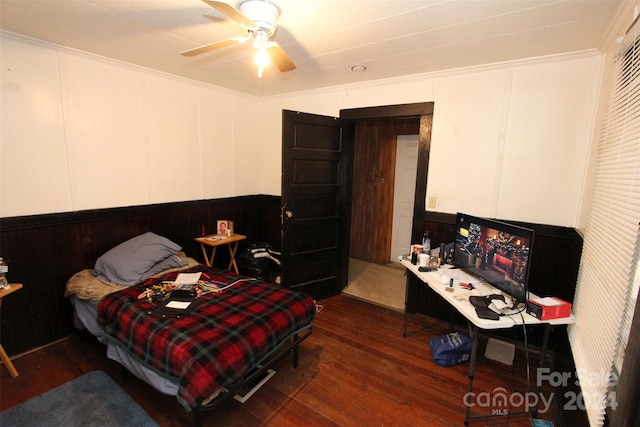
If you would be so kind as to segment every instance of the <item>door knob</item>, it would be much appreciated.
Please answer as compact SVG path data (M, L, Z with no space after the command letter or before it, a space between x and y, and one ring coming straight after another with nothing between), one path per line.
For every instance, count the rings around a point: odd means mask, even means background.
M286 217L290 219L293 218L293 212L289 210L285 211L285 213Z

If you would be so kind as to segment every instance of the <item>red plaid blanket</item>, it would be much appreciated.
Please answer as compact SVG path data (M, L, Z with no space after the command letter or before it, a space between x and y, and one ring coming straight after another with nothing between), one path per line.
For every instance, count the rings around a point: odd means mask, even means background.
M231 386L298 332L311 328L315 315L314 301L307 295L257 281L240 282L218 293L210 293L198 298L194 310L178 318L164 317L153 310L158 303L137 298L147 288L167 280L173 280L179 272L173 272L159 278L149 279L143 283L106 296L99 304L98 322L104 327L105 336L123 347L141 363L162 375L179 383L177 399L188 410L197 407L210 395L221 388ZM201 280L224 283L232 283L244 277L227 272L200 265L182 272L202 271Z

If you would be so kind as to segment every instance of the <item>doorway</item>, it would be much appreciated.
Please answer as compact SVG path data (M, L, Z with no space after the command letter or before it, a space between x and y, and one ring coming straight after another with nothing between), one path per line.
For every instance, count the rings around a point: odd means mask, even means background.
M339 118L349 120L353 125L353 134L351 138L355 147L351 150L350 156L353 167L352 182L356 181L357 168L354 155L356 143L355 129L357 125L368 121L384 119L389 120L413 119L417 124L418 144L417 167L416 173L411 233L411 241L420 241L424 228L425 205L432 126L434 109L434 102L426 102L424 103L403 104L373 107L358 108L341 110ZM352 194L352 201L349 207L350 215L349 221L353 222L353 216L357 214ZM416 134L414 127L412 131L403 133L407 135ZM364 239L365 233L360 230L358 237ZM395 159L395 148L393 152L386 152ZM382 260L389 260L391 255L380 258ZM393 198L387 198L388 203L392 203ZM390 231L392 222L387 222ZM397 136L393 136L393 142L397 141ZM377 206L384 206L381 202ZM388 215L385 220L390 221ZM378 154L378 159L382 158Z
M350 252L347 287L343 290L344 294L398 311L403 311L405 299L404 269L392 262L397 251L405 254L411 242L418 148L419 118L388 118L356 122L353 149L353 182L352 191Z
M345 294L400 311L404 310L405 289L404 270L386 267L398 251L407 252L409 244L400 243L416 241L423 234L426 189L433 107L433 103L425 103L347 110L341 110L341 117L353 121L352 176L350 254L348 270L349 282ZM412 164L411 178L407 177L406 166L408 162ZM404 227L404 236L397 224L403 220L408 223ZM399 162L399 157L407 157L408 150L412 159ZM399 210L404 212L394 219ZM404 209L397 207L398 202L402 204Z
M283 178L281 228L283 261L282 274L282 284L286 287L295 287L310 293L315 299L339 294L347 284L348 274L351 223L354 212L352 196L352 188L354 181L354 130L357 124L372 120L397 120L410 119L418 129L418 152L411 234L411 241L418 241L423 231L426 188L433 109L433 102L340 110L340 119L290 111L283 111ZM324 208L326 211L313 215L321 224L332 223L331 231L319 228L305 227L308 223L305 208ZM388 240L392 224L392 198L387 196L385 204L381 202L376 205L386 213L384 230ZM301 180L315 189L327 189L328 195L302 194L295 183ZM303 142L311 148L305 158L297 159L293 154L297 152L296 145ZM326 172L327 180L318 186L314 172L321 169ZM324 251L318 251L317 239L327 240ZM370 245L370 236L363 234L363 241ZM321 267L308 265L310 261L321 263ZM384 155L376 154L378 159L387 162ZM384 261L390 259L390 255L384 255ZM319 256L330 252L331 257ZM329 198L329 194L334 196L333 203ZM391 157L395 160L395 148ZM376 181L375 172L371 180ZM295 168L299 159L302 163ZM370 208L366 205L367 212L371 212ZM379 226L372 230L382 230Z
M406 239L407 243L401 245L408 248L410 244L413 219L413 205L415 198L415 171L417 167L417 143L414 146L411 183L405 191L410 193L409 200L396 207L396 178L402 177L407 172L397 170L399 160L404 160L406 148L402 150L402 159L397 158L398 148L405 144L398 145L398 139L404 136L414 135L417 142L420 125L420 118L385 118L364 120L355 123L353 151L353 176L351 218L350 256L361 260L384 264L391 262L395 247L393 240L394 225L407 231L399 232L402 236L395 235L396 239ZM399 207L403 207L403 215L409 222L402 227L396 222Z

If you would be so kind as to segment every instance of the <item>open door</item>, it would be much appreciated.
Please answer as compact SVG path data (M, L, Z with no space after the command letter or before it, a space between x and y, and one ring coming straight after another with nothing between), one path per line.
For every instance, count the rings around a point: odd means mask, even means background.
M284 287L306 292L317 299L339 294L347 283L350 220L347 206L350 191L348 135L350 131L346 121L337 118L283 110L282 214L281 219L282 241L282 265L281 280Z

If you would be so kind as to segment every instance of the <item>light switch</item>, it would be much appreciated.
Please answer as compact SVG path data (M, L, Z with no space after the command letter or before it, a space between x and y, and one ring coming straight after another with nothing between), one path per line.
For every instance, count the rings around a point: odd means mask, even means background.
M436 208L437 197L435 196L432 196L428 197L428 208L434 209L435 208Z

